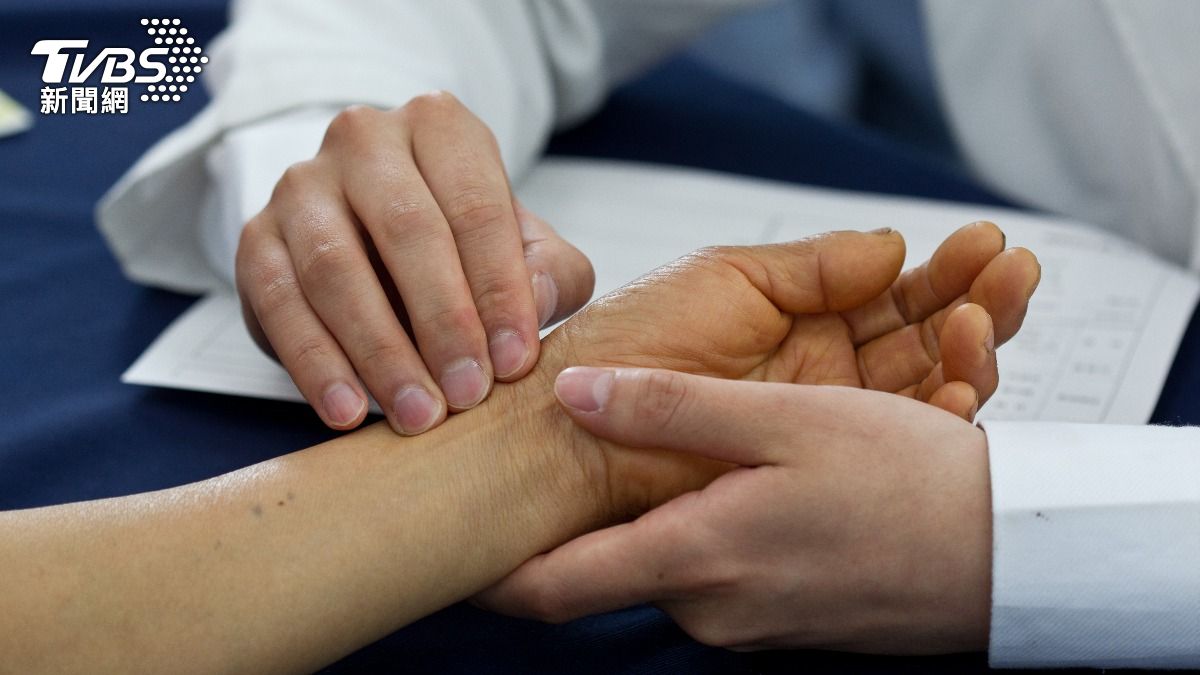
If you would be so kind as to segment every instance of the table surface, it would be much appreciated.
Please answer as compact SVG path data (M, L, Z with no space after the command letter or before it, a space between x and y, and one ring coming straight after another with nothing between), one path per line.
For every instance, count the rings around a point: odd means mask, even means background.
M41 116L32 132L0 141L0 225L7 240L0 253L0 401L6 424L0 443L0 511L165 488L217 475L332 437L308 409L298 405L122 385L118 376L166 325L190 305L195 298L140 287L125 280L93 225L96 198L155 140L199 110L203 97L191 96L175 106L134 106L123 116ZM1006 203L944 160L862 128L824 121L724 80L685 59L676 59L615 94L600 116L552 141L551 152L685 165L807 184L986 203ZM413 671L462 672L773 672L785 670L879 672L967 672L987 670L982 654L929 658L872 657L814 652L732 653L695 644L656 609L641 607L555 626L494 616L460 604L425 619L331 666L329 672ZM27 54L36 39L84 36L105 44L134 44L144 38L137 23L142 5L126 0L105 3L56 0L10 8L0 2L0 88L36 111L42 61ZM1156 422L1200 424L1200 322L1194 316L1153 417ZM218 0L178 0L173 4L202 44L224 24L224 8Z

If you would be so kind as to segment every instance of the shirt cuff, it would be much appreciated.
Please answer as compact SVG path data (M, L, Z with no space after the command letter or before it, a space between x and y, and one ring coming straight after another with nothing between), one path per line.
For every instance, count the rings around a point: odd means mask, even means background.
M988 435L993 507L993 581L989 663L995 667L1066 667L1070 666L1164 668L1200 667L1200 428L1186 428L991 421L983 425Z

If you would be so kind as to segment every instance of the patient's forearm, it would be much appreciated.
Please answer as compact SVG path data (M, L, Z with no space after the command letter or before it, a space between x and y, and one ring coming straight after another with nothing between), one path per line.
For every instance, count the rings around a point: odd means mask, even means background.
M536 415L510 416L515 386L497 390L482 409L453 419L435 431L414 439L401 439L383 425L203 482L143 495L0 514L0 655L0 672L61 671L308 671L407 623L481 590L533 555L593 525L602 515L586 470L561 447L573 432L546 395Z

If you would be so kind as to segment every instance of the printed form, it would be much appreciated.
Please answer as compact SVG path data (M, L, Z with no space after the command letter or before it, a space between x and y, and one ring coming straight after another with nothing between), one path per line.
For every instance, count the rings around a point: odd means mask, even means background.
M1000 388L979 413L980 419L1015 419L1141 424L1149 420L1200 291L1196 277L1120 239L1082 224L994 207L957 204L801 187L698 171L608 161L551 159L538 166L517 191L523 201L590 257L596 270L596 298L696 248L717 244L753 244L792 240L831 230L892 227L903 233L908 245L906 268L924 261L950 232L974 220L992 220L1006 232L1009 246L1025 246L1038 254L1044 273L1020 334L999 350ZM237 299L231 294L205 297L172 324L123 375L124 382L263 398L303 401L286 372L256 348L243 325Z

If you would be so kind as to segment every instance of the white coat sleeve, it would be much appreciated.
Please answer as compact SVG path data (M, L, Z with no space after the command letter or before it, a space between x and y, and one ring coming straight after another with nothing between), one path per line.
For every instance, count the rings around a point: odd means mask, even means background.
M416 95L436 88L453 92L494 131L509 173L518 179L531 165L554 127L581 119L597 107L611 85L633 75L723 15L757 0L437 0L361 0L347 4L318 0L242 0L234 4L230 28L213 43L205 78L213 100L195 119L151 148L100 201L96 220L127 274L132 280L184 291L202 291L230 283L230 242L253 204L264 205L263 177L230 163L244 155L233 148L210 159L207 155L228 136L243 128L242 147L261 145L253 136L261 131L276 146L281 134L296 133L291 152L256 163L256 167L279 167L304 158L296 149L316 149L313 128L288 113L313 107L317 116L357 103L386 107L400 106ZM287 117L287 125L271 131L271 121ZM249 181L220 187L213 181Z
M989 660L993 667L1200 668L1200 428L991 421L984 424L988 439L993 501L993 584Z
M1184 0L1046 0L1039 2L924 0L930 54L943 102L956 138L974 169L988 184L1017 201L1101 225L1182 264L1200 269L1200 129L1195 112L1200 106L1200 81L1195 66L1200 60L1200 3Z

